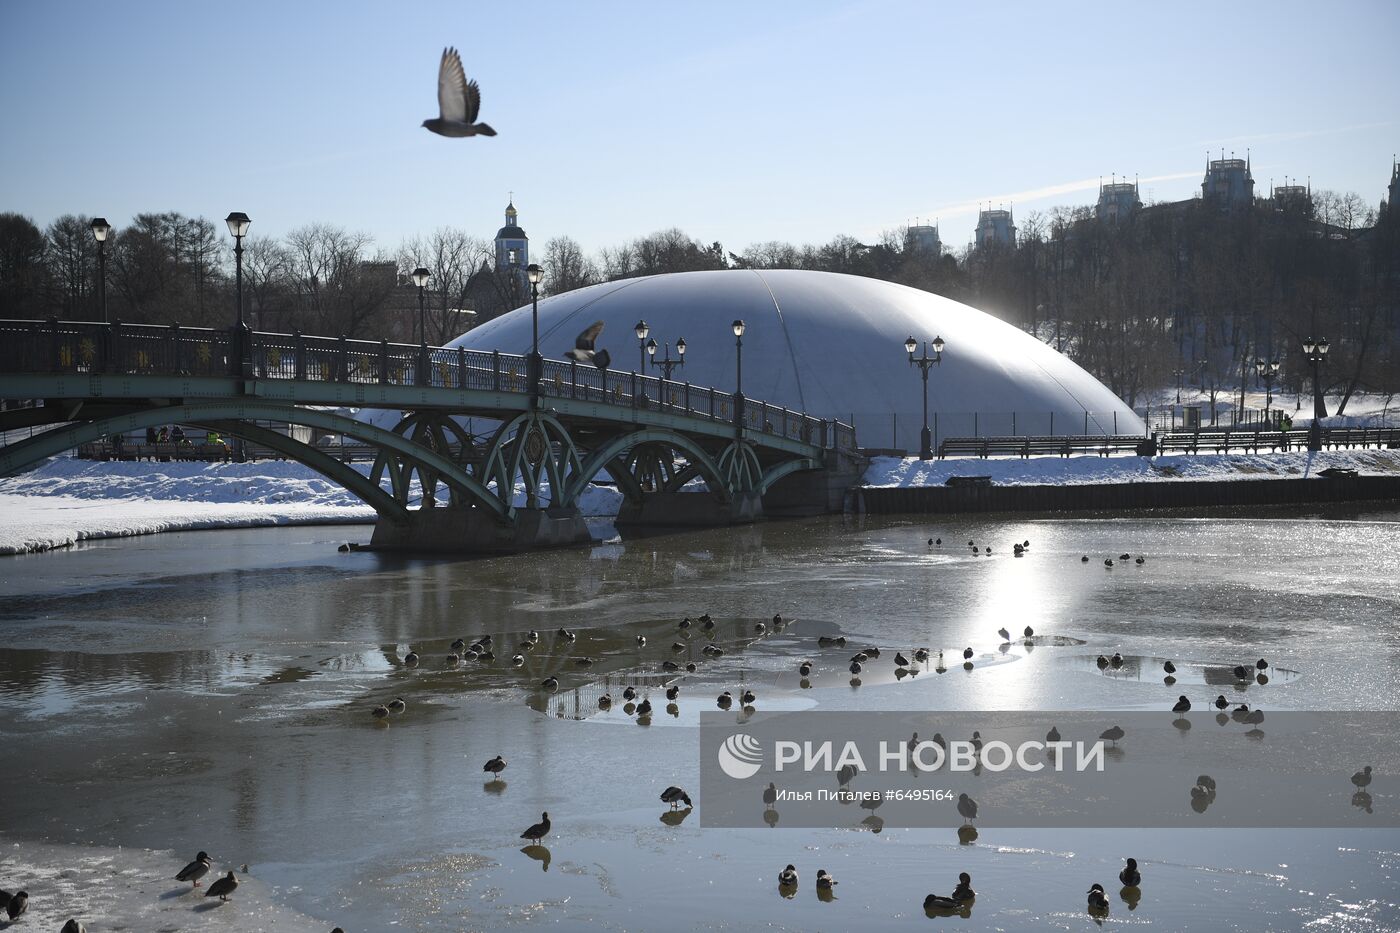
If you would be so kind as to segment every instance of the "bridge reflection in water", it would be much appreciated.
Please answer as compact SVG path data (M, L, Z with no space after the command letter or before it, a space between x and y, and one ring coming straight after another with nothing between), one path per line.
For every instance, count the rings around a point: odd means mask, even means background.
M421 550L509 551L589 540L577 503L591 480L606 472L624 495L620 525L697 526L751 522L766 514L830 512L860 473L852 427L709 387L519 355L362 340L171 326L0 320L0 431L44 429L0 449L0 475L11 475L87 442L115 435L141 436L148 427L178 422L238 437L305 464L359 496L380 514L372 543L379 547ZM317 448L264 426L269 422L305 426L351 438L377 450L368 477ZM392 430L340 414L346 407L400 412ZM500 425L487 440L474 439L460 424L460 417L487 418Z

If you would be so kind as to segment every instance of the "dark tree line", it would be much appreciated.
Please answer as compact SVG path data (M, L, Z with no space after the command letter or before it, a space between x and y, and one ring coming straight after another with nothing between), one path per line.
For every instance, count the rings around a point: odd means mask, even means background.
M1333 348L1325 374L1329 389L1349 397L1358 390L1394 392L1400 385L1400 212L1384 204L1373 213L1357 195L1323 192L1283 208L1263 199L1244 209L1224 212L1198 200L1150 206L1116 223L1100 222L1089 207L1062 207L1022 218L1019 241L950 253L922 248L903 230L888 231L872 244L841 235L822 245L758 242L737 253L670 228L589 255L569 236L556 236L532 252L546 272L542 294L557 294L611 280L664 273L735 268L819 270L880 278L964 301L1026 329L1071 356L1132 405L1147 391L1178 381L1201 387L1223 404L1253 369L1245 360L1280 359L1280 391L1300 391L1306 374L1297 349L1303 337L1328 337ZM245 240L244 283L248 319L258 329L417 340L417 291L406 278L420 264L433 272L426 296L428 341L438 344L529 299L519 276L495 267L491 243L450 227L408 240L393 254L374 249L370 234L310 223L279 239L253 236ZM108 317L129 322L224 326L232 319L233 252L220 224L170 212L139 214L106 242ZM96 245L86 216L64 215L42 230L26 217L0 213L0 317L99 319Z

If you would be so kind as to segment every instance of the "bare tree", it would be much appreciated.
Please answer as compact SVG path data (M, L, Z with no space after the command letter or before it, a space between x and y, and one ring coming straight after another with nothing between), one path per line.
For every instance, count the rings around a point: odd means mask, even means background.
M434 345L442 345L471 327L476 309L471 307L468 295L473 276L492 253L486 242L459 229L443 227L426 236L417 236L405 242L398 252L398 268L405 275L422 265L433 275L426 293L427 307L427 340Z
M44 262L48 245L44 235L30 219L18 213L0 213L0 316L19 318L40 317L45 314L47 278Z
M558 236L545 243L543 265L546 275L544 291L552 296L594 284L600 280L598 268L583 252L578 243L568 236Z
M295 302L294 325L309 333L334 336L342 334L354 338L379 336L385 322L382 313L390 296L397 287L397 264L394 260L367 254L372 238L364 232L350 232L333 225L313 224L292 231L287 237L291 285Z

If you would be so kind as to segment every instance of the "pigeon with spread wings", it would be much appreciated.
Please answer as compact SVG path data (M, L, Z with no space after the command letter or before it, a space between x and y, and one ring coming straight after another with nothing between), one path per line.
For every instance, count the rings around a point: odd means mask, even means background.
M595 342L599 337L604 327L604 321L597 321L577 337L575 348L565 352L566 357L582 363L591 363L601 370L606 370L610 364L610 355L606 349L595 349Z
M440 64L438 80L439 117L423 121L422 126L437 134L449 137L465 137L477 135L493 136L497 133L489 124L476 122L480 108L481 98L479 86L475 80L467 81L457 49L449 47L444 49Z

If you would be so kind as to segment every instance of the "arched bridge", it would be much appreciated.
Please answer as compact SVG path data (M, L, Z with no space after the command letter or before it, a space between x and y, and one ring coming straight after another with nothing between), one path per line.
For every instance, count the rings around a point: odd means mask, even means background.
M266 446L337 481L376 509L381 519L374 540L385 545L494 550L578 540L587 535L577 509L580 497L594 477L606 472L626 498L619 521L655 524L714 524L755 519L773 486L793 474L806 473L813 511L828 507L817 471L830 471L855 452L851 427L708 387L521 355L302 335L168 326L0 320L0 432L29 429L28 436L0 447L0 475L13 475L49 457L103 436L141 437L149 426L175 423L204 427ZM378 454L367 475L268 424L306 426L371 444ZM498 426L490 437L475 439L461 426L463 416L489 419ZM340 413L347 408L397 412L376 424Z

